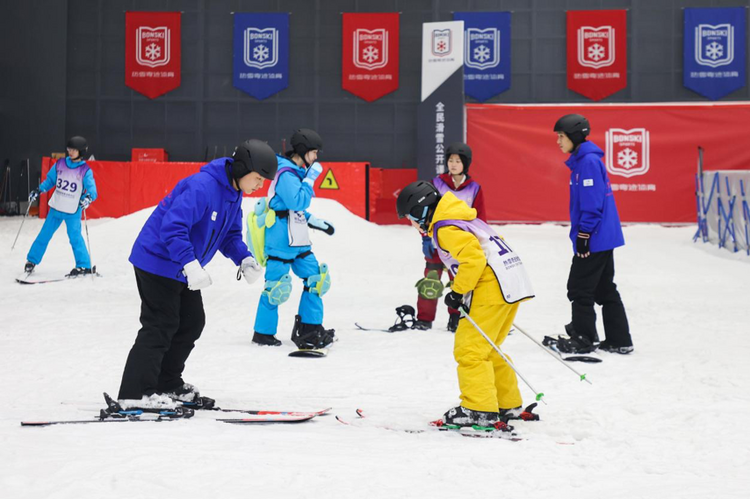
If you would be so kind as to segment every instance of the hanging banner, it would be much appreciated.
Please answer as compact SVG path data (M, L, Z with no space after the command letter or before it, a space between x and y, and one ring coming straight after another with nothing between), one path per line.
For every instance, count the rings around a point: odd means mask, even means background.
M418 130L417 143L417 156L418 178L426 180L445 172L445 146L453 142L464 141L464 77L463 73L464 37L464 21L451 21L435 23L423 23L421 101L417 109Z
M481 102L485 101L496 95L509 89L511 84L511 12L455 12L454 20L464 20L464 90L466 94Z
M626 10L598 10L596 11L567 11L567 76L568 88L590 99L597 101L627 87L627 59Z
M342 17L342 88L368 102L372 102L398 89L399 69L399 13L344 13Z
M233 86L262 101L288 87L289 63L289 13L234 13L233 69Z
M683 83L685 87L712 100L716 100L745 86L746 72L746 10L743 6L736 8L684 8L684 46Z
M563 115L573 113L584 114L591 124L590 140L604 151L603 159L621 220L625 222L654 222L683 223L696 221L695 179L698 145L705 150L706 167L711 169L746 170L750 162L750 149L746 145L748 124L750 120L750 103L707 103L677 104L522 105L467 104L467 140L473 150L472 175L491 196L484 197L488 221L512 221L535 222L568 220L570 170L564 163L570 155L562 153L557 145L553 125ZM697 126L701 122L710 126Z
M152 99L164 94L180 86L181 78L181 12L126 12L125 30L125 82L126 86Z

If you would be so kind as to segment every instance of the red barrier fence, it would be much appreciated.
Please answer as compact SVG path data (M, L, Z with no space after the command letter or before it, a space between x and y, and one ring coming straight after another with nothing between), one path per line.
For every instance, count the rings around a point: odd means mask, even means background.
M568 156L559 151L553 127L559 117L572 113L584 114L591 123L590 140L602 148L621 219L630 222L694 222L696 217L695 200L695 180L698 146L704 147L707 168L728 170L747 169L750 164L750 150L747 146L750 118L750 104L744 103L701 104L533 106L470 104L466 106L468 143L473 149L472 175L484 188L488 221L567 221L570 171L563 162Z

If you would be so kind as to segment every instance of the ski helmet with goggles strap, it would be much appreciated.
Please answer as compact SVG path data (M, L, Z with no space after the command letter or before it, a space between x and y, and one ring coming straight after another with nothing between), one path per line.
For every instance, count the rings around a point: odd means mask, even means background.
M472 151L470 147L466 144L461 142L454 142L447 148L445 157L447 165L448 160L452 154L458 154L463 165L463 174L468 175L469 167L472 161Z
M426 231L429 224L429 219L436 206L440 199L440 195L438 191L432 183L424 181L417 181L408 185L402 190L397 199L397 211L399 218L407 217L419 224L422 229Z
M562 117L555 123L554 130L556 132L564 132L566 135L576 147L580 144L585 141L590 132L590 126L588 120L583 116L579 114L569 114Z
M83 159L84 154L86 154L88 148L86 139L81 136L73 136L68 140L66 148L76 149L79 153L79 158Z
M308 151L315 150L321 151L323 146L322 140L318 133L311 129L305 128L301 128L296 130L295 130L290 140L290 145L292 146L292 150L301 157L306 166L310 166L305 158Z
M256 172L264 178L269 180L273 180L276 174L278 166L276 156L272 148L265 142L255 139L251 139L246 141L236 148L232 156L233 162L231 172L232 177L237 180L252 172Z

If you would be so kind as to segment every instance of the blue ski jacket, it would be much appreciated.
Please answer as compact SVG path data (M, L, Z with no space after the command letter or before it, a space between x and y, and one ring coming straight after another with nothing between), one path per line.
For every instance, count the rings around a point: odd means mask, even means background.
M218 251L238 265L251 254L242 238L242 192L238 191L230 184L228 170L233 162L232 158L219 158L201 167L200 172L181 180L169 194L160 202L143 227L134 244L129 260L135 266L150 273L185 282L182 272L184 265L197 259L202 267L206 265Z
M606 251L624 245L624 238L618 213L610 183L605 166L601 159L604 155L603 151L594 143L585 141L573 152L565 163L571 171L570 184L570 219L571 223L570 238L573 244L573 250L575 254L575 242L579 232L591 233L589 245L592 252Z
M306 169L297 165L286 157L277 155L278 171L288 167L292 171L284 171L276 176L274 188L274 194L269 203L269 207L277 212L286 210L301 211L305 212L305 217L309 219L310 215L306 210L310 206L314 193L312 187L307 183L302 181L306 173ZM283 258L293 258L298 254L310 250L310 246L289 247L288 224L288 219L277 217L275 224L266 231L266 253Z

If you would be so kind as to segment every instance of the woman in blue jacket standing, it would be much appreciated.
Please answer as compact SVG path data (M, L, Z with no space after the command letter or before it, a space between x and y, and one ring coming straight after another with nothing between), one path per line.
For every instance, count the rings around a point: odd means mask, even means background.
M213 406L213 400L200 396L197 389L181 379L185 363L204 327L205 317L200 290L212 284L211 278L204 268L218 251L238 265L247 282L252 284L261 276L261 270L242 238L242 193L250 194L263 186L264 179L273 179L277 169L275 154L266 143L252 139L239 146L231 157L219 158L203 166L199 172L180 181L159 204L149 218L135 241L129 260L134 266L137 285L142 302L140 319L142 326L126 361L118 398L123 409L174 409L178 401L206 408Z
M277 155L278 170L268 192L269 208L275 211L276 222L266 230L265 249L267 260L264 291L261 296L255 320L253 342L260 345L278 346L282 343L275 337L278 323L278 306L287 300L291 291L290 269L303 280L303 290L292 333L292 340L299 349L313 349L324 348L334 341L334 330L323 329L323 303L321 298L331 286L326 264L320 265L312 252L308 228L320 230L332 236L334 232L333 225L312 215L307 211L314 196L313 188L315 180L322 173L322 166L317 161L318 153L322 148L322 138L312 129L300 128L293 133L290 142L292 149L283 156Z
M624 245L624 239L615 201L605 166L601 159L605 155L600 148L586 139L590 132L589 121L578 113L562 116L555 124L554 130L557 134L557 142L562 152L570 154L566 164L571 171L570 182L570 235L574 255L567 284L568 298L572 304L572 322L565 326L569 338L560 337L556 342L559 350L568 353L587 353L597 349L623 354L633 352L633 346L625 310L620 295L614 282L614 266L613 249ZM601 305L606 338L600 344L596 329L595 303Z
M24 270L27 274L31 274L42 260L50 240L61 224L65 222L68 236L75 258L75 266L67 276L72 277L92 273L90 257L81 232L81 222L82 212L98 197L93 172L83 158L88 149L86 138L79 136L75 136L68 140L66 158L58 160L49 171L44 181L29 194L29 202L35 201L39 195L55 187L55 191L49 201L49 212L42 229L29 250Z

